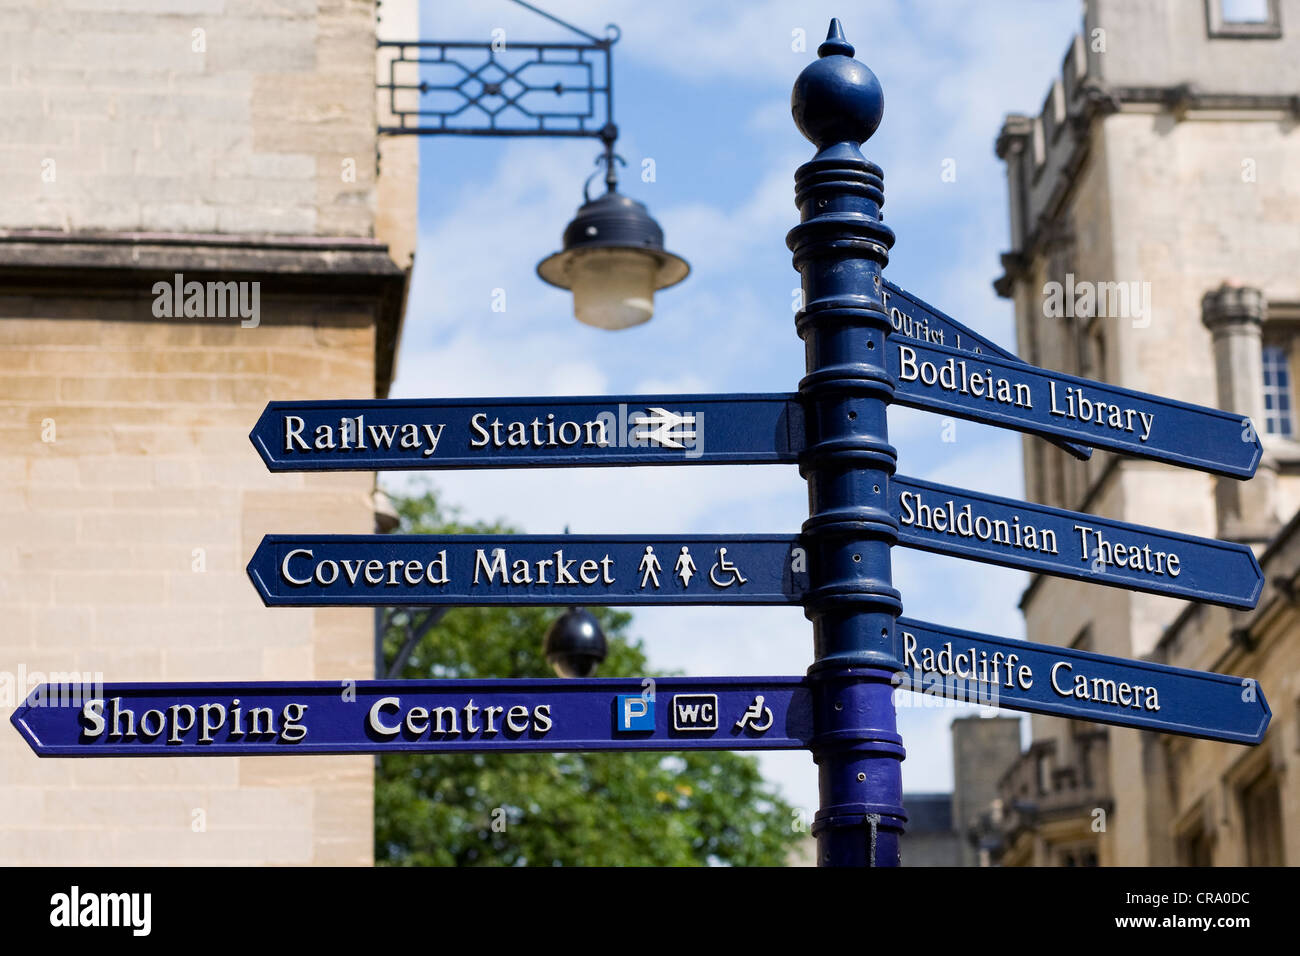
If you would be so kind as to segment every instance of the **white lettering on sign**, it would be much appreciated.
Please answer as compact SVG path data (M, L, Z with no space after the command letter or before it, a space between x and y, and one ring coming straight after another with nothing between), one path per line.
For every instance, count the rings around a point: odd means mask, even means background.
M935 386L944 391L981 398L994 403L1029 409L1034 408L1030 384L995 375L990 367L976 372L967 361L950 358L938 364L919 359L915 349L899 344L899 379L904 382L919 382L926 386ZM1048 378L1048 412L1051 416L1075 420L1118 431L1134 433L1140 442L1149 441L1156 414L1089 397L1080 385L1061 385Z
M532 561L525 559L510 559L504 547L490 549L476 549L472 584L480 585L480 575L484 584L578 586L600 584L611 585L616 582L612 572L613 559L608 553L599 559L566 558L563 549L555 550L553 557Z
M530 422L518 421L502 422L498 417L488 421L488 414L480 412L470 418L471 437L470 446L474 448L492 447L528 447L539 448L584 446L589 447L604 447L611 444L604 420L580 421L557 421L554 413L547 413L545 420L535 416Z
M554 727L550 704L502 706L477 706L471 697L463 706L444 706L436 707L412 706L404 710L400 697L391 696L378 699L368 711L367 725L374 733L391 738L403 733L416 736L453 735L465 737L489 737L504 733L511 737L531 731L540 736L550 731Z
M82 736L83 742L104 737L116 741L137 740L147 742L183 743L186 733L197 729L197 743L212 743L218 731L225 731L225 740L239 742L245 737L277 740L286 743L298 743L307 737L307 727L301 722L308 709L306 703L288 702L281 708L278 720L272 707L244 705L237 697L227 703L205 702L198 705L176 704L138 712L122 705L122 698L116 697L108 701L98 699L87 701L80 714L85 725Z
M1081 387L1065 386L1058 399L1057 383L1049 380L1050 415L1078 420L1121 431L1135 432L1134 421L1135 415L1141 428L1139 441L1146 442L1150 436L1155 414L1087 398Z
M1109 678L1094 677L1090 678L1081 673L1070 677L1074 666L1065 661L1058 661L1051 667L1050 680L1053 691L1060 696L1118 707L1158 711L1160 707L1156 688L1151 686L1135 685Z
M375 586L396 586L400 584L415 586L425 583L437 586L449 583L446 549L440 550L436 557L428 560L406 559L378 560L344 559L340 560L324 559L311 565L315 555L311 549L299 548L289 551L281 562L280 571L282 579L291 585L302 586L314 583L327 586L341 580L351 585L363 583Z
M449 423L418 420L375 423L366 417L392 416L400 412L338 413L340 417L321 422L313 415L279 412L280 448L285 455L327 455L352 452L364 453L364 457L429 459L440 453L443 459L464 457L472 451L487 454L555 450L572 455L598 457L601 450L646 448L681 452L685 459L698 459L704 454L703 410L675 410L655 405L641 411L624 403L605 410L586 409L567 412L536 412L532 408L476 411L426 406L423 415L452 416L451 433L445 433ZM420 416L419 408L408 408L407 415Z
M932 647L920 647L916 635L903 630L903 667L924 677L936 674L1015 691L1028 691L1034 686L1035 676L1031 665L1019 663L1020 657L1013 652L990 651L973 646L955 646L953 641L944 642L937 651ZM1105 677L1093 677L1074 673L1074 663L1057 659L1050 668L1049 684L1057 696L1118 708L1137 709L1154 712L1160 710L1157 687Z
M922 673L936 673L1014 689L1027 690L1033 686L1033 674L1029 665L1018 665L1019 655L997 651L990 655L987 650L978 650L973 647L955 651L951 641L945 643L938 653L928 647L918 650L918 640L911 632L903 631L904 665Z
M1110 542L1097 530L1087 526L1074 525L1074 530L1080 533L1081 561L1085 562L1094 561L1103 567L1108 566L1123 567L1157 576L1179 577L1181 561L1175 552L1153 551L1149 544ZM1090 537L1094 547L1089 551Z
M283 419L285 440L284 452L302 452L348 450L383 450L396 448L411 451L420 451L423 457L431 457L436 451L446 424L409 423L378 425L366 425L363 415L352 418L341 418L337 427L330 424L321 424L308 432L304 418L287 414Z
M892 326L895 332L905 337L916 339L928 343L944 345L944 330L937 326L931 327L928 317L923 315L919 318L901 310L899 307L890 305L891 293L887 290L881 290L882 301L889 313ZM960 348L960 336L957 336L956 347Z
M928 361L918 361L916 350L901 344L899 348L900 368L900 379L905 382L919 381L926 386L937 386L946 391L987 399L991 402L1026 408L1033 408L1029 384L995 376L991 368L985 368L982 373L970 371L966 360L949 359L938 365Z
M1050 529L1038 529L1034 525L1021 522L1018 514L1013 514L1011 520L995 519L976 514L969 503L958 509L952 499L937 503L925 504L920 494L904 491L900 496L901 515L900 520L902 525L951 535L976 539L1021 550L1058 554L1056 533Z

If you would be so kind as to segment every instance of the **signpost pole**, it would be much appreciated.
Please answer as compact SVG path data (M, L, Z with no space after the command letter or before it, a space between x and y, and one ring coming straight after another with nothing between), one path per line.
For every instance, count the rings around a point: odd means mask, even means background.
M803 306L795 321L805 345L807 374L799 386L810 435L798 462L809 489L810 514L803 526L811 577L804 610L814 626L815 660L808 673L813 687L814 735L811 746L819 771L820 807L812 827L821 866L897 865L906 814L902 806L901 763L904 753L893 704L894 674L902 669L895 632L902 599L892 584L891 551L899 532L889 506L889 480L896 468L896 451L888 442L886 412L894 388L886 367L885 342L891 323L882 298L881 275L894 234L879 220L883 194L883 171L863 157L858 147L877 129L883 110L883 95L874 74L853 57L838 20L833 20L818 57L797 78L791 102L795 124L819 151L795 173L796 199L801 221L786 238L802 280Z

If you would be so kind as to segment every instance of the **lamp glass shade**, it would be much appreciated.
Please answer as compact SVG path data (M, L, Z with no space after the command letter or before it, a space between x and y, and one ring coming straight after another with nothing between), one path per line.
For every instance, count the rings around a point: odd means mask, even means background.
M628 328L648 321L653 315L658 259L651 253L635 249L597 247L575 253L569 272L574 300L574 316L585 324L609 330Z

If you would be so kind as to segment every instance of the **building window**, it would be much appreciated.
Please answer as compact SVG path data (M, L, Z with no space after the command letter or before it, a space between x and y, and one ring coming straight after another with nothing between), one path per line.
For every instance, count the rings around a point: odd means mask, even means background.
M1278 345L1265 345L1262 350L1263 391L1266 434L1289 438L1293 436L1293 421L1291 379L1288 349Z
M1082 373L1085 377L1089 377L1106 381L1106 345L1104 328L1097 324L1089 333L1087 339L1086 364Z
M1240 794L1241 812L1244 824L1247 866L1281 866L1285 864L1282 843L1282 828L1280 798L1277 781L1272 773L1266 771L1242 789Z
M1210 839L1202 823L1198 823L1193 829L1182 836L1179 841L1179 856L1181 865L1193 867L1208 867L1213 865L1213 860Z
M1046 147L1042 119L1041 115L1033 120L1032 137L1033 182L1036 182L1043 170L1046 157Z
M1095 867L1099 866L1098 855L1094 846L1088 845L1076 845L1062 848L1057 852L1057 865L1064 867Z
M1228 38L1241 39L1246 38L1275 39L1282 35L1278 0L1206 0L1208 35L1212 38Z

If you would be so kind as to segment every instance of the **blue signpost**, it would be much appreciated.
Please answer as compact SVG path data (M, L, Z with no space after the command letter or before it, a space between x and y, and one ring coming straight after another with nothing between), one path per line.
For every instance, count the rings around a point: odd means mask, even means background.
M789 535L572 535L556 536L498 535L267 535L253 556L247 571L268 606L527 605L757 605L802 603L809 589L809 562L815 539ZM898 525L898 543L913 548L1031 571L1244 609L1254 608L1264 587L1263 574L1251 549L1241 544L1201 538L944 486L896 475L889 480L889 511Z
M510 467L794 463L803 444L801 411L788 395L673 395L558 398L270 402L249 436L271 471L457 469Z
M45 756L208 756L425 752L803 749L813 740L812 680L791 677L551 680L455 680L93 684L39 685L13 714L12 722L38 755ZM894 688L971 703L1238 743L1259 743L1272 713L1255 681L1001 638L899 618L904 670L893 677Z
M813 825L820 865L897 865L905 820L894 696L898 687L1021 710L1247 744L1261 741L1271 713L1255 681L988 637L905 619L890 568L895 544L1050 574L1246 609L1256 606L1264 580L1251 549L895 476L897 453L888 441L887 408L892 402L1040 434L1084 459L1092 446L1245 479L1262 455L1258 436L1243 417L1035 368L881 277L895 236L881 221L884 173L859 151L881 122L884 95L834 20L818 58L798 76L791 100L795 124L818 151L794 176L800 222L786 237L804 292L795 326L805 346L806 374L794 394L440 400L271 402L249 438L272 471L796 463L808 484L810 513L799 535L427 536L267 535L252 557L248 573L267 605L801 604L813 625L815 659L805 677L644 680L324 682L297 684L124 684L88 689L70 704L51 685L38 688L11 720L38 754L61 756L377 753L386 751L810 749L818 766L821 804Z
M1003 348L919 298L884 279L882 298L889 311L892 329L891 334L895 339L904 338L999 357L1011 362L1027 365L1013 353ZM1050 441L1082 461L1091 458L1091 448L1052 437Z
M899 618L905 674L900 675L899 687L912 691L976 704L1235 743L1259 744L1267 728L1272 713L1256 680L1182 669L1147 661L1126 660L1083 651L1008 639Z
M41 685L14 713L11 720L38 755L45 756L207 756L429 752L798 749L811 739L811 695L800 678L718 678L346 681L58 685Z
M516 535L328 535L302 536L267 535L247 566L251 578L267 605L325 606L336 605L388 606L597 605L799 605L808 588L807 555L796 535L673 536L585 535L538 536Z
M1031 571L1249 610L1257 605L1265 578L1249 546L1151 528L1080 513L894 476L890 484L891 507L899 525L899 543L913 548Z
M941 346L893 340L888 347L888 368L896 384L896 403L1040 435L1087 443L1092 446L1236 478L1252 477L1263 449L1250 421L1239 414L1189 404L985 355L980 356Z

